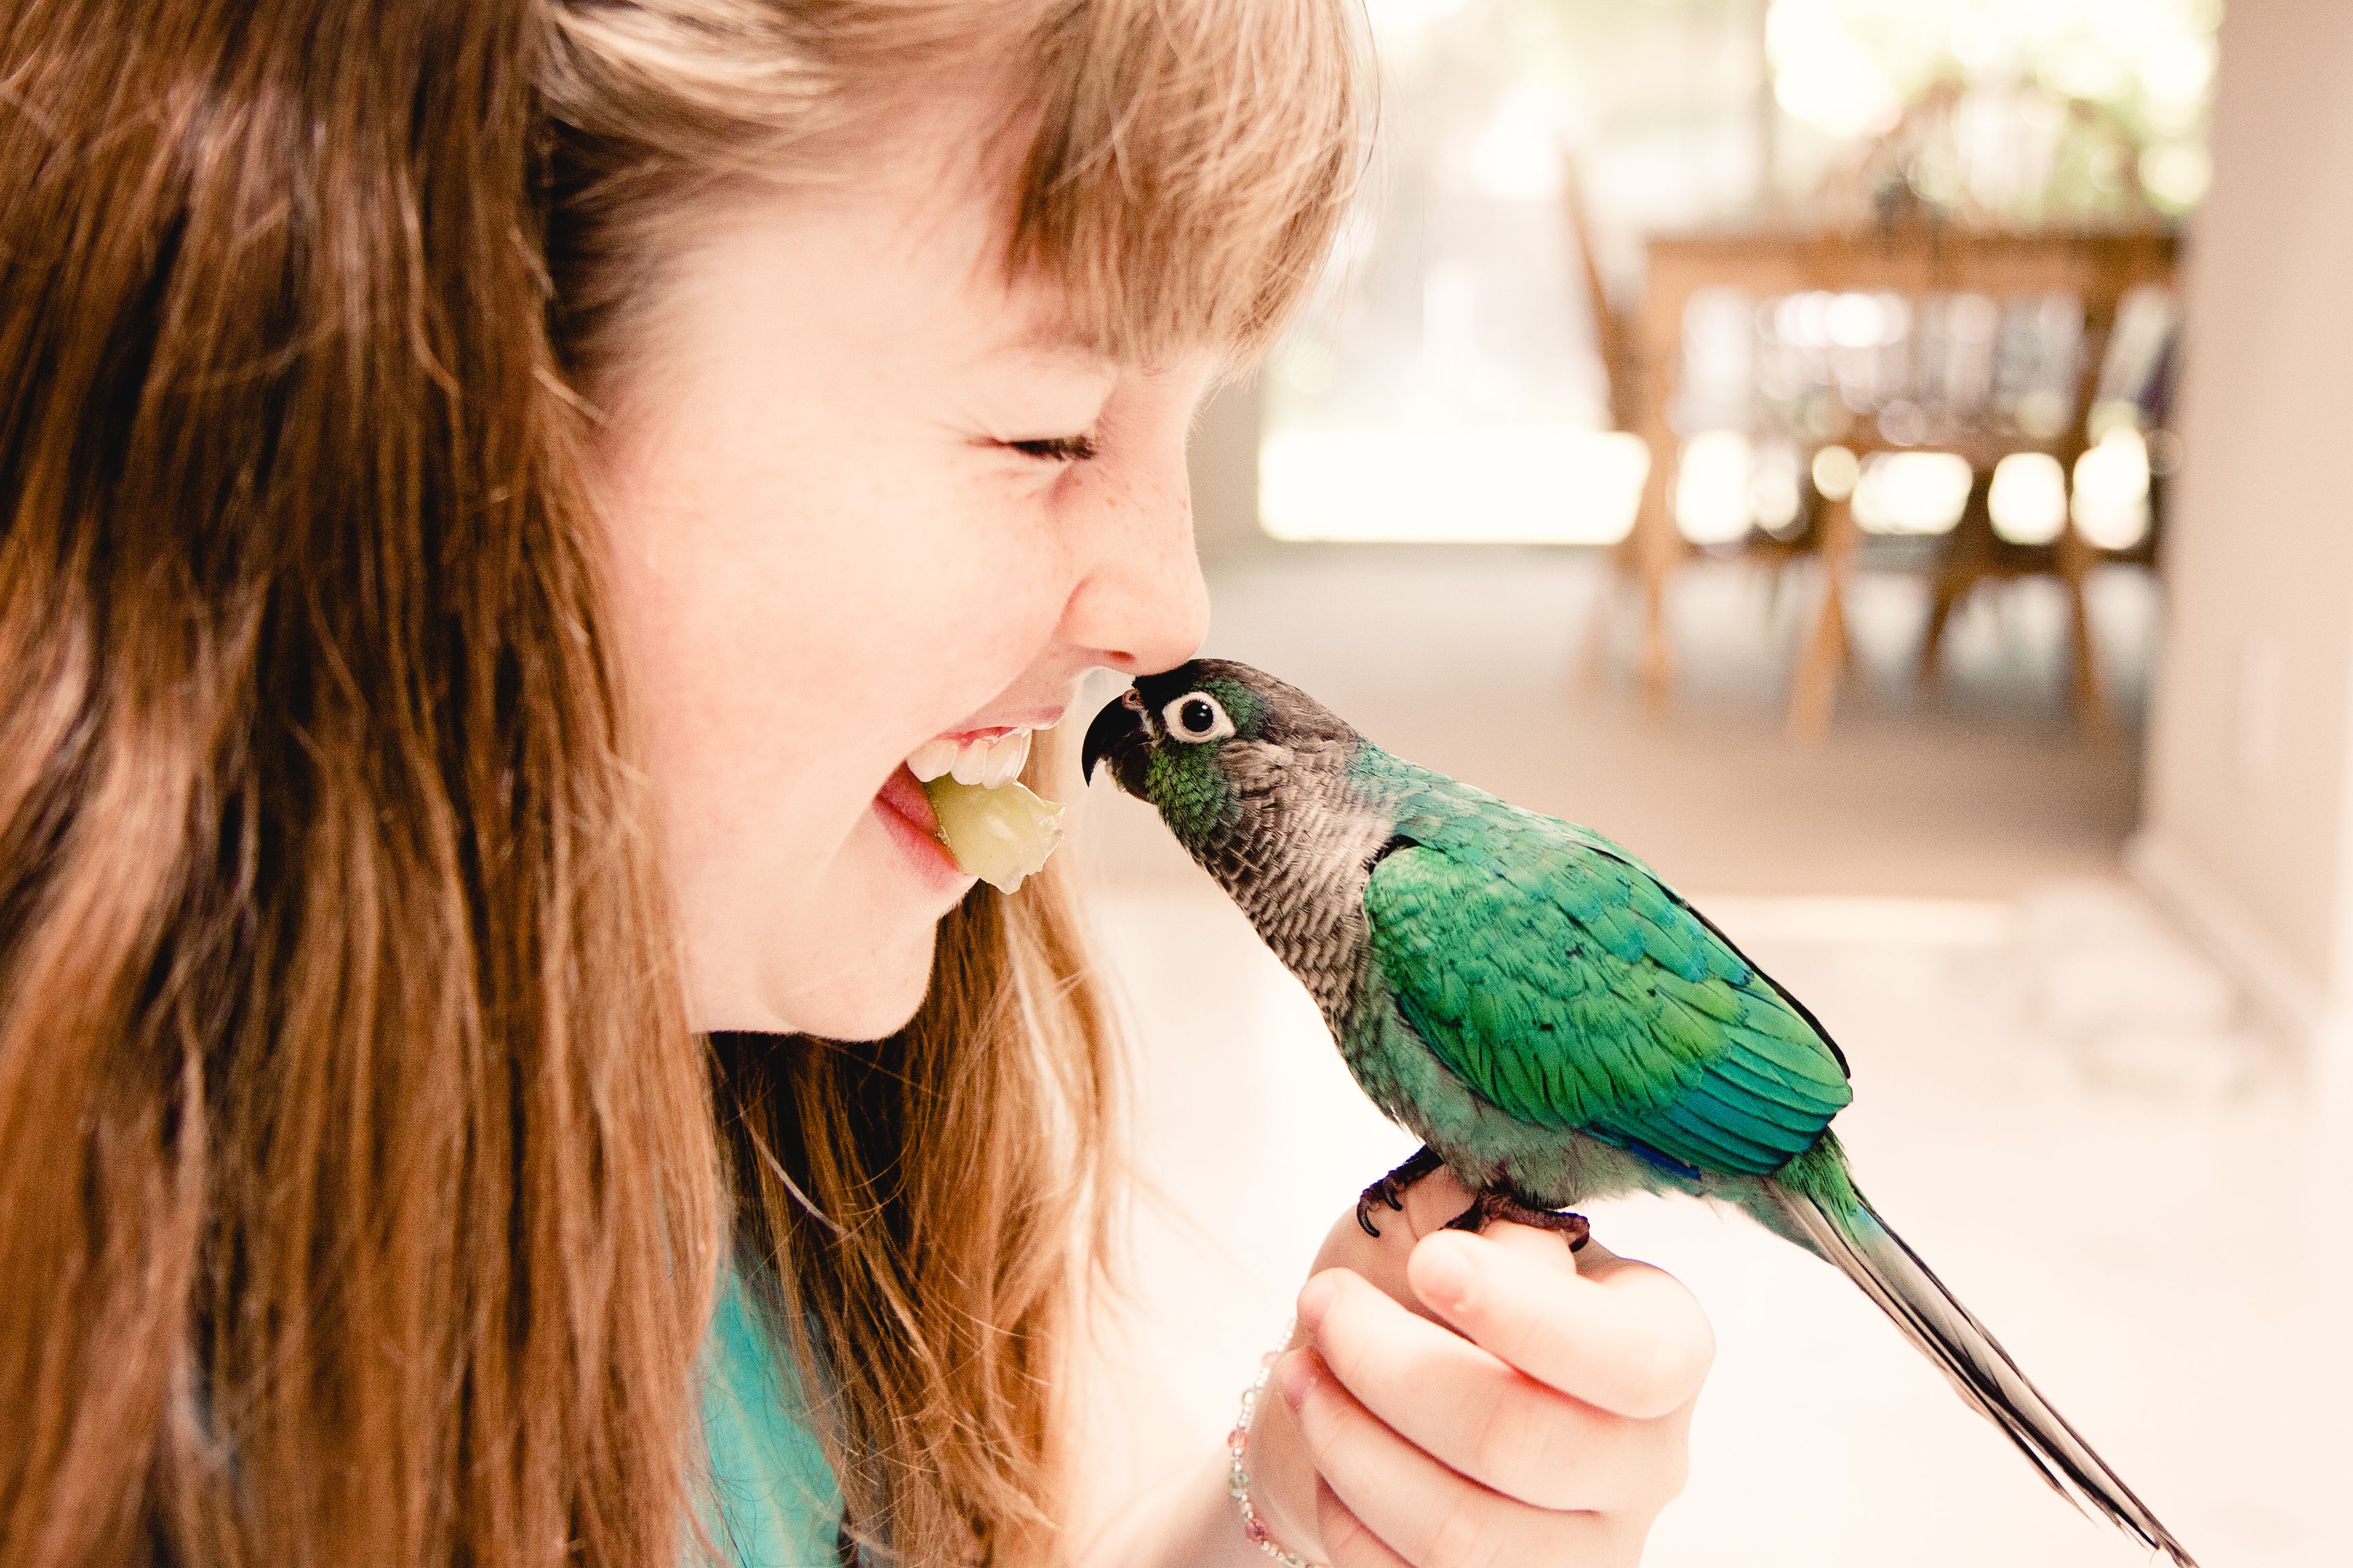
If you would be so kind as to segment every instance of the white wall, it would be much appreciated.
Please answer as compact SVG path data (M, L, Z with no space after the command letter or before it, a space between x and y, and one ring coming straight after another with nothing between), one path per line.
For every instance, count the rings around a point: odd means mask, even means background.
M2133 852L2136 869L2219 950L2294 1036L2353 1051L2353 6L2343 0L2231 0L2222 26L2212 136L2214 178L2188 255L2186 370L2179 425L2185 453L2164 561L2172 616L2151 718L2144 831Z
M1258 455L1262 402L1256 375L1213 391L1195 417L1187 454L1197 543L1206 563L1257 552L1271 543L1259 524Z

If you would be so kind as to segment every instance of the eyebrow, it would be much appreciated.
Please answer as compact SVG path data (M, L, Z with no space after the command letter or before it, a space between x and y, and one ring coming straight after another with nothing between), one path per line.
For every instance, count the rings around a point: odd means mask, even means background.
M1054 294L1039 289L1008 289L1007 299L1018 320L981 351L984 355L994 359L1021 355L1042 359L1082 362L1092 368L1113 363L1085 333L1067 309L1058 309Z
M1115 362L1076 337L1042 330L1010 335L977 349L965 363L969 370L996 374L1027 372L1093 379L1116 377L1121 367Z
M1021 331L1000 342L988 352L997 357L1022 355L1050 360L1075 362L1090 369L1104 367L1113 363L1108 356L1066 323L1050 320L1033 321Z

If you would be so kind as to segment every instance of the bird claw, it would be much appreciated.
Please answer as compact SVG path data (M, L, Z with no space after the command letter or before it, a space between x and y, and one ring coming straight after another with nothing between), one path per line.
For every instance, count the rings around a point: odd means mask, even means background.
M1501 1219L1561 1234L1566 1237L1572 1253L1581 1249L1589 1239L1589 1221L1581 1214L1535 1208L1505 1192L1482 1191L1463 1212L1446 1223L1444 1227L1479 1234L1493 1220Z
M1366 1235L1377 1239L1381 1234L1370 1215L1375 1204L1385 1204L1391 1211L1403 1212L1403 1195L1417 1181L1439 1169L1443 1162L1426 1145L1377 1181L1363 1189L1356 1208L1356 1221Z

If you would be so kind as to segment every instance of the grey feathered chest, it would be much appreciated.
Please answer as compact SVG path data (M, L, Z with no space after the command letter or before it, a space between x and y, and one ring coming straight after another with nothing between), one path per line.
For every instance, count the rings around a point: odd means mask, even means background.
M1372 858L1393 834L1394 814L1352 787L1345 760L1298 755L1291 748L1245 743L1229 748L1228 775L1241 797L1241 812L1213 827L1196 856L1241 908L1271 949L1306 985L1336 1037L1343 1036L1366 947L1367 929L1363 903Z

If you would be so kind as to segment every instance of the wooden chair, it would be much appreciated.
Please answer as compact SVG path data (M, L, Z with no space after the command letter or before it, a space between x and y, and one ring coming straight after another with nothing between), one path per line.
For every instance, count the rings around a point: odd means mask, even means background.
M1968 504L1946 543L1935 578L1919 663L1919 677L1926 686L1940 682L1942 646L1953 616L1983 584L2049 575L2061 583L2068 604L2073 703L2088 734L2096 740L2113 736L2112 716L2102 685L2084 595L2084 580L2090 568L2105 561L2154 564L2158 546L2162 475L2152 474L2148 524L2137 542L2120 550L2097 547L2070 522L2048 543L2023 543L2003 538L1994 527L1989 503L1992 464L1978 456ZM2107 300L2096 321L2087 320L2075 397L2065 440L2050 449L2070 477L2087 447L2092 412L2102 404L2124 403L2139 410L2141 428L2161 432L2165 422L2173 358L2174 330L2170 324L2130 363L2118 362L2116 331L2124 295Z
M1936 641L1952 609L1984 577L2029 569L2050 571L2067 585L2075 652L2075 702L2088 730L2099 733L2107 722L2082 605L2082 578L2094 555L2071 528L2037 555L1998 548L1983 503L1993 465L2010 450L2043 450L2070 470L2084 449L2084 422L2119 301L2133 287L2170 282L2176 241L2166 230L1978 230L1917 222L1854 232L1770 229L1654 237L1648 242L1651 279L1635 334L1634 361L1643 371L1680 362L1685 304L1702 288L1731 285L1759 300L1808 293L1894 293L1911 299L1967 293L2000 300L2063 293L2082 301L2079 372L2063 422L2049 437L2016 431L1940 432L1919 447L1887 439L1864 421L1838 438L1861 457L1908 449L1960 451L1977 479L1937 583ZM1641 579L1646 620L1640 678L1646 702L1662 710L1671 690L1672 657L1662 615L1664 583L1690 551L1673 523L1671 493L1681 440L1672 420L1673 375L1662 370L1641 376L1637 429L1651 446L1652 464L1636 525L1619 558ZM1793 733L1818 736L1830 722L1848 653L1843 602L1861 542L1849 498L1821 498L1803 543L1757 546L1776 556L1811 555L1826 579L1823 599L1793 677L1788 720Z
M1968 501L1937 566L1922 668L1930 679L1953 611L1986 579L2048 573L2064 584L2071 608L2074 704L2088 731L2104 734L2108 724L2083 600L2083 574L2098 555L2068 526L2047 546L2011 545L1994 532L1987 503L1993 467L2010 451L2044 450L2072 474L2120 300L2134 287L2171 282L2176 242L2130 180L2100 209L2078 213L2073 222L2015 227L1968 194L1934 208L1920 195L1933 148L1952 135L1963 89L1940 83L1914 104L1895 129L1810 196L1808 220L1779 218L1704 233L1654 235L1646 241L1645 298L1631 310L1614 304L1594 259L1585 206L1569 161L1568 200L1615 423L1645 437L1652 458L1635 527L1613 554L1620 577L1638 584L1644 626L1637 677L1646 706L1663 711L1672 685L1673 656L1664 620L1664 584L1691 551L1673 521L1672 500L1682 442L1672 414L1682 358L1685 306L1700 289L1728 285L1760 300L1812 292L1891 291L1909 299L1973 292L2003 301L2037 294L2071 294L2083 305L2079 370L2063 421L2044 435L1998 426L1939 431L1925 449L1960 452L1974 474ZM1824 596L1794 669L1788 721L1794 733L1817 736L1828 726L1852 649L1844 621L1845 594L1862 543L1849 498L1810 496L1803 526L1783 539L1753 531L1743 552L1778 569L1810 558L1822 570ZM2127 129L2098 106L2067 102L2069 132L2129 153ZM1834 437L1863 458L1914 447L1873 431L1868 419Z

